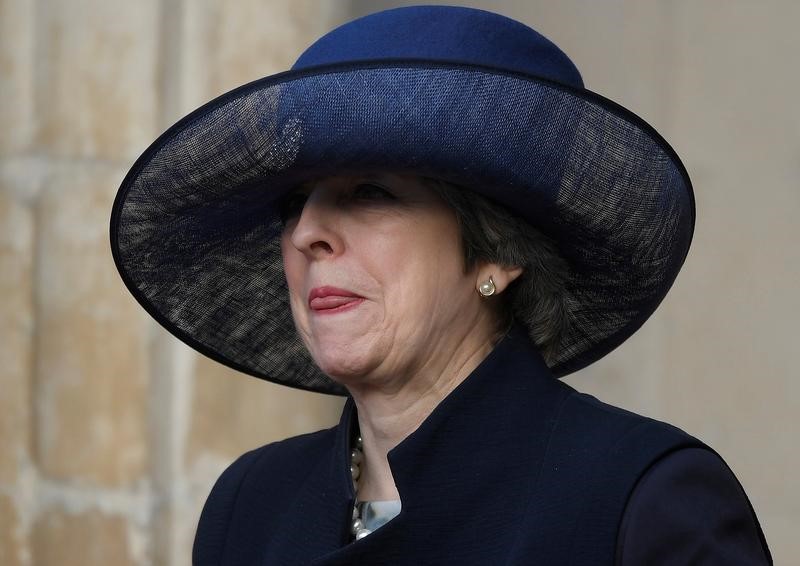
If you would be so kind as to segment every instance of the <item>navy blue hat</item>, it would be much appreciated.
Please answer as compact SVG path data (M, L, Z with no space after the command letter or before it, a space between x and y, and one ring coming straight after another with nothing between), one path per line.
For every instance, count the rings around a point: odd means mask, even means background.
M569 267L566 301L570 325L550 369L559 376L578 370L613 350L641 326L665 296L686 257L694 225L694 199L687 173L671 147L643 120L616 104L585 89L576 67L553 43L519 22L478 9L422 5L385 11L342 25L313 44L289 71L252 82L219 97L182 119L156 140L136 162L119 189L111 217L111 245L118 271L135 298L168 330L199 351L235 369L274 382L327 393L345 393L315 366L294 330L281 258L278 199L301 181L321 176L371 170L432 176L477 192L509 208L552 239Z

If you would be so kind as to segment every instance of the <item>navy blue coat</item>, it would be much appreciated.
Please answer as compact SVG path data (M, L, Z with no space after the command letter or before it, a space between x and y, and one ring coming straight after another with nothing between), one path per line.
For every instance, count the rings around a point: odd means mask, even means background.
M359 564L550 565L771 564L767 546L755 515L739 483L721 459L704 444L672 426L611 407L554 379L523 331L515 328L465 381L440 404L415 432L389 453L389 462L403 504L400 515L361 541L350 542L349 526L354 496L349 475L349 441L356 411L349 400L338 427L268 445L241 456L219 479L207 501L198 526L193 555L195 565L330 565Z

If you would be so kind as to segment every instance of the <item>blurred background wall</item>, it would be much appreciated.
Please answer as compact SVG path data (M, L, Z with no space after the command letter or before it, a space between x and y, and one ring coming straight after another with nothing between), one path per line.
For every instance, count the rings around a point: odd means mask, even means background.
M319 0L0 0L0 563L4 565L187 565L197 516L215 478L239 453L269 441L334 424L342 404L336 399L289 390L234 373L194 353L156 326L129 296L113 268L106 230L115 190L135 158L171 123L210 98L252 79L286 69L303 48L324 31L356 15L405 3ZM567 379L571 385L626 408L672 422L713 445L733 468L751 496L778 564L800 564L800 497L797 492L798 370L795 366L800 273L800 111L797 106L800 4L791 0L506 0L456 3L489 8L524 21L555 40L577 63L588 87L627 106L653 124L677 148L696 185L698 221L692 252L669 297L640 332L606 359Z

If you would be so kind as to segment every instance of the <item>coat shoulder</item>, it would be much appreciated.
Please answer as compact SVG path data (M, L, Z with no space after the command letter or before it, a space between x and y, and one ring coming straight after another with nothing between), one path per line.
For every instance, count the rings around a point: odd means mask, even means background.
M193 564L220 564L227 544L235 512L251 500L253 486L276 486L284 497L289 497L292 491L300 488L305 474L314 469L319 460L329 451L334 441L334 429L327 429L268 444L241 455L222 473L211 490L200 517L193 547Z
M553 556L572 556L575 563L613 563L616 550L617 532L629 496L641 476L658 460L668 454L686 447L705 448L702 443L674 426L618 408L568 388L553 423L541 470L538 474L536 496L528 507L532 516L544 509L554 509L543 528L539 522L538 530L526 530L530 545L524 547L531 552L536 548L547 548Z
M633 486L652 464L669 454L685 448L696 448L712 451L705 444L675 426L607 404L589 395L569 389L569 394L565 396L552 428L542 476L542 481L571 485L573 494L583 493L582 497L593 500L596 493L617 493L618 503L623 503Z
M597 450L616 452L623 450L627 451L649 447L654 448L657 452L659 446L668 451L685 447L706 447L703 443L676 426L605 403L590 395L573 390L566 399L561 410L557 427L568 433L569 437L587 446L592 446ZM650 458L658 458L661 454L651 454Z

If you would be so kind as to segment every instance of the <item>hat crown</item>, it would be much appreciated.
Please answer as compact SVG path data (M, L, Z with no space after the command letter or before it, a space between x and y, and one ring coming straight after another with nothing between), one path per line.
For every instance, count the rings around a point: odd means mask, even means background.
M554 81L576 88L583 88L582 76L570 59L552 42L534 30L512 19L483 10L462 7L442 6L413 6L383 11L354 20L333 30L314 43L302 54L292 69L297 70L323 65L371 61L402 60L427 60L433 62L463 63L528 74Z

